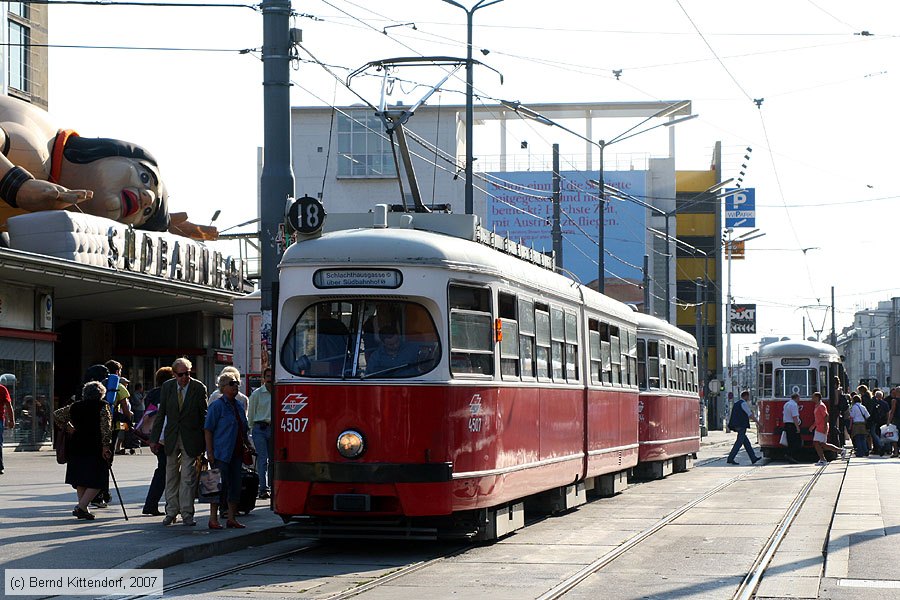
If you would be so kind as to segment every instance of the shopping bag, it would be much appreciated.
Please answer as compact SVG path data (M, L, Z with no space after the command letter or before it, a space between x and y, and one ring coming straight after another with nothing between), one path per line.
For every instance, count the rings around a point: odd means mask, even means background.
M218 503L220 498L222 482L219 469L208 469L200 472L199 479L198 501L202 503Z
M888 424L886 425L882 425L880 429L881 436L885 441L892 442L898 442L898 427L894 424Z
M785 431L783 431L781 435L780 440L779 442L781 446L785 446L786 448L789 444L788 443L787 435Z

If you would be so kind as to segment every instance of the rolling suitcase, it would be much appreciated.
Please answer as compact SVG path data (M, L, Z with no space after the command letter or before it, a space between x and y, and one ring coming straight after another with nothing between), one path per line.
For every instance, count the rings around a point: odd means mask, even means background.
M237 508L237 512L241 514L247 514L254 509L259 491L259 477L257 471L243 465L241 477L241 489L240 496Z

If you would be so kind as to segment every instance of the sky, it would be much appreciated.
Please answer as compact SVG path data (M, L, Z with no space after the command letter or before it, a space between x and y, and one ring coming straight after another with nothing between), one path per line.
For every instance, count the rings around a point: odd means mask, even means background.
M747 244L747 259L732 262L733 301L757 305L757 335L737 335L732 340L735 356L762 336L799 337L817 330L831 331L830 296L834 285L837 330L851 323L854 312L900 295L900 280L893 265L900 186L896 177L900 128L896 114L900 92L900 4L892 0L762 0L743 4L700 0L652 0L620 2L506 0L475 11L473 37L476 58L503 74L503 81L488 68L475 68L476 104L511 98L527 105L552 102L691 100L696 119L676 126L676 169L708 169L715 142L723 146L723 178L736 177L746 162L743 186L756 188L757 225L766 235ZM156 156L170 192L172 210L187 210L195 222L205 223L221 208L217 226L226 228L256 217L257 147L262 146L262 14L246 7L133 7L50 4L50 112L55 123L88 136L116 137L144 145ZM440 0L311 0L292 4L303 41L291 74L293 106L345 105L362 101L342 83L349 71L375 59L421 55L465 56L465 12ZM529 142L527 151L510 144L519 161L540 161L558 142L564 162L583 152L584 143L561 130L523 121L510 134ZM638 155L666 156L667 140L663 127L607 149L607 169ZM390 100L416 101L440 76L428 68L402 71ZM464 104L464 80L452 78L428 104ZM354 93L377 105L380 80L362 76L350 82ZM638 120L610 120L594 125L594 136L611 140ZM494 136L475 134L475 154L496 154Z

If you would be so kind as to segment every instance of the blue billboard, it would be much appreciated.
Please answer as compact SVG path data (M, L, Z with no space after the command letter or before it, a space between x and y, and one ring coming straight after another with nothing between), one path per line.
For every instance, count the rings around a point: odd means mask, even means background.
M489 174L485 227L548 253L552 250L552 172L498 172ZM561 227L563 234L563 267L584 285L598 278L599 189L587 182L599 178L599 172L561 171ZM643 257L645 253L646 227L646 209L636 203L611 197L607 192L605 216L606 280L621 278L638 284L642 282ZM603 172L606 184L644 201L647 171Z

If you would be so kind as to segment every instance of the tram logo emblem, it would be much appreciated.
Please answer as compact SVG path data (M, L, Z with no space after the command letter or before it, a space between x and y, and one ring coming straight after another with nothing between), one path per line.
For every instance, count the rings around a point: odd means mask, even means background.
M481 409L481 402L482 400L480 394L475 393L470 402L469 408L470 410L470 414L474 415L479 413Z
M282 403L282 409L284 414L289 415L296 415L306 407L308 403L308 397L299 393L293 393L288 395L287 395Z

